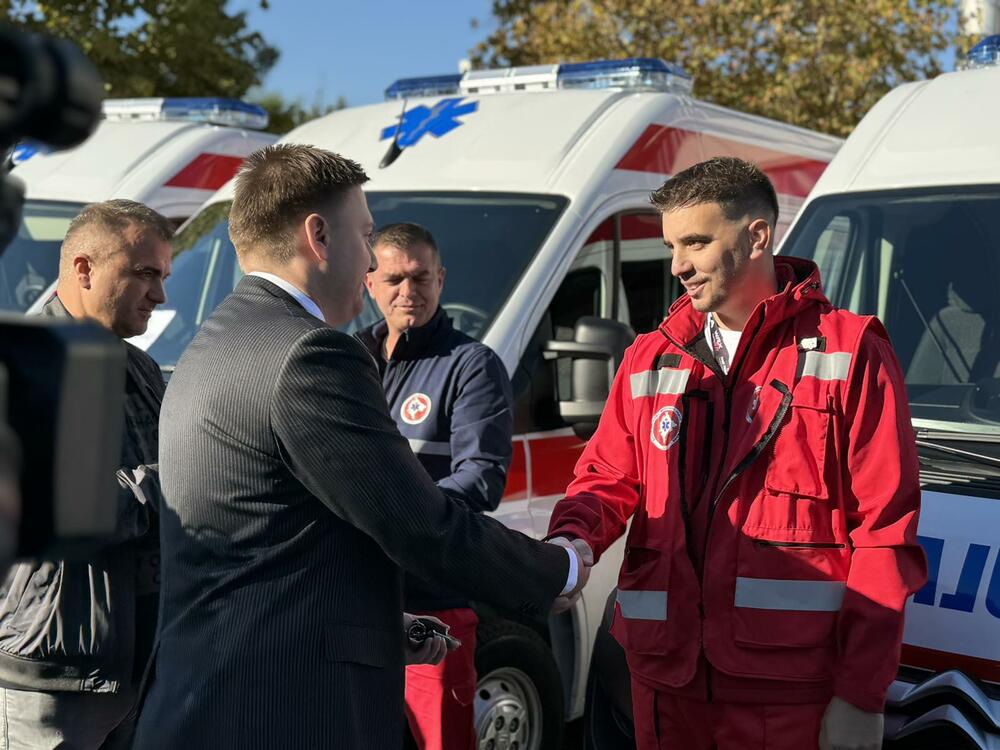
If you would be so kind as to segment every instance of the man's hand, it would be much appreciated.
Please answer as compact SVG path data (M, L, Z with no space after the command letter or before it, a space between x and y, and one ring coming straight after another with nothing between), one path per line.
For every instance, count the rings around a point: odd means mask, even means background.
M882 713L872 713L866 712L835 696L827 708L823 718L819 740L819 750L879 750L882 746L884 727L884 718Z
M576 555L578 564L576 585L568 592L556 598L553 605L553 612L560 613L569 610L581 596L581 592L589 577L589 572L594 563L594 557L593 552L587 543L581 539L570 540L564 537L555 537L548 542L564 547Z
M447 642L443 638L432 635L428 637L420 644L416 644L407 637L409 626L418 618L404 611L403 616L403 632L406 643L405 656L406 665L425 664L437 665L444 659L449 650ZM435 621L447 632L448 626L437 618L424 615L420 619Z

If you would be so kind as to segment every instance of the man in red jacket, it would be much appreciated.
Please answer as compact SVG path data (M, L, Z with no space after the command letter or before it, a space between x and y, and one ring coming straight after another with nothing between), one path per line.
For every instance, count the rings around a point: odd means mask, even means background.
M657 331L639 337L626 353L596 432L576 467L575 479L553 513L549 535L586 542L598 556L630 526L611 630L629 657L637 747L695 750L831 750L881 747L885 693L898 668L905 599L926 581L926 562L916 539L919 499L918 466L903 377L885 331L877 320L833 308L823 294L814 263L771 255L778 208L772 184L756 166L734 158L715 158L676 174L650 197L662 215L664 243L672 255L672 271L686 289Z

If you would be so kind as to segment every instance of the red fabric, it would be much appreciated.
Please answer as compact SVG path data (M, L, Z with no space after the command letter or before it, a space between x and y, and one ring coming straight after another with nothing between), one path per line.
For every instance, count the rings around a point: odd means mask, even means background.
M478 619L471 608L454 609L415 613L437 617L450 626L450 634L462 641L462 646L451 653L438 665L411 665L406 668L405 700L407 721L417 745L422 750L474 750L476 742L474 723L474 696L477 679L474 660Z
M676 696L658 691L633 679L632 690L637 750L796 750L817 750L819 733L827 703L812 704L772 705L761 703L745 703L714 700L710 702Z
M633 674L648 683L676 689L692 683L702 651L712 666L729 676L762 680L761 703L769 702L766 687L776 681L832 691L863 710L878 711L898 666L905 599L926 580L926 561L916 538L919 498L918 465L902 373L880 322L834 309L821 293L816 265L797 258L775 258L781 292L759 304L744 330L729 376L722 378L692 353L703 336L704 315L695 311L686 297L677 301L658 331L639 337L626 354L596 432L581 457L566 496L554 509L548 534L582 537L599 556L632 522L618 584L621 597L633 592L666 602L667 616L625 617L617 604L612 632L625 648ZM818 609L737 604L737 581L775 590L785 583L816 592L842 592L842 603ZM667 387L642 392L643 378ZM804 362L822 366L804 374Z

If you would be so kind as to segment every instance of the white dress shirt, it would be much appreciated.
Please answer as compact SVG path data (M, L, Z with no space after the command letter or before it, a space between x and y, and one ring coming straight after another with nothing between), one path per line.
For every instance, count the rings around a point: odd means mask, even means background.
M320 320L326 322L321 310L315 302L301 290L286 280L273 274L265 272L255 271L247 275L262 278L274 284L290 295L309 313Z

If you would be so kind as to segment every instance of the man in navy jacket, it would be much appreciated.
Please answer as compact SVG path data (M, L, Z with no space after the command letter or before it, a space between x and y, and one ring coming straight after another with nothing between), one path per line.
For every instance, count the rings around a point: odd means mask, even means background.
M378 262L377 270L368 274L367 287L385 319L356 335L378 362L390 413L425 469L445 494L475 511L488 511L497 508L504 488L512 450L511 386L504 365L491 349L454 328L439 303L446 273L432 233L416 224L387 225L376 236L374 251ZM414 737L422 750L469 750L474 747L473 701L476 679L474 659L477 618L464 597L409 575L405 590L407 611L433 615L447 623L464 645L438 665L416 665L406 668L406 714Z

